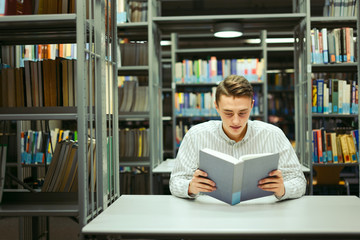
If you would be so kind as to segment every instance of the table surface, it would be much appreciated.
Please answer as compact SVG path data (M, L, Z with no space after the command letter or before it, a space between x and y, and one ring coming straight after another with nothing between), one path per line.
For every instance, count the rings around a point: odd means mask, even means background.
M219 238L223 237L232 238L241 236L252 238L266 237L266 239L271 239L287 237L292 239L325 237L329 239L360 239L360 198L353 196L305 196L298 199L279 201L273 196L242 202L234 206L229 205L208 196L201 196L194 200L178 198L170 195L123 195L114 203L82 229L83 235L106 235L111 236L151 238L155 237L180 238L188 237L195 238Z

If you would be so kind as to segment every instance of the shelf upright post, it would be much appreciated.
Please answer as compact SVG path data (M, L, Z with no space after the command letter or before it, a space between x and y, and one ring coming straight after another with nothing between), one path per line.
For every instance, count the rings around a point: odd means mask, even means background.
M86 22L85 13L86 5L84 0L80 0L82 1L77 1L76 8L76 31L77 53L77 83L77 115L78 139L78 186L78 200L82 205L79 204L79 222L80 228L86 224L86 218L88 198L87 189L85 184L88 180L85 169L86 169L87 143L87 120L86 116L87 108L86 104L87 102L86 94L88 90L87 86L88 76L85 65L85 56Z
M150 164L149 168L150 186L150 191L153 195L153 186L154 188L152 173L152 169L161 163L163 159L163 142L162 111L161 90L161 86L162 72L160 71L161 63L161 52L160 39L161 41L160 31L157 24L151 20L152 18L157 16L157 9L158 1L154 0L148 0L148 40L149 52L148 56L149 68L149 88L150 122L150 137L149 141L150 145Z
M176 156L176 126L175 101L176 86L175 77L175 67L177 59L176 56L176 50L178 47L178 34L176 33L171 33L171 62L172 80L171 84L172 102L172 122L173 150L173 156Z
M358 1L356 5L357 7L357 16L358 14L356 26L357 26L357 34L356 38L357 44L356 43L357 49L357 55L356 53L358 59L356 59L357 63L357 84L359 87L360 77L360 32L359 34L360 26L360 22L359 18L360 10L360 5ZM359 198L360 196L360 159L358 159L358 170L359 176L358 174L359 188ZM359 104L358 107L358 129L360 132L360 120L359 122L360 117ZM358 144L358 149L360 152L360 141L356 143ZM360 99L359 97L360 95L359 90L358 92L358 99Z
M110 61L112 74L108 75L112 77L112 90L112 95L113 99L109 99L109 101L113 101L113 104L109 104L113 106L112 113L112 124L110 123L108 124L112 126L112 142L109 142L109 145L112 144L112 146L109 151L112 150L111 155L107 157L110 159L109 164L112 164L108 168L109 172L108 173L110 197L113 197L112 202L120 196L120 187L119 168L120 170L119 161L119 131L118 94L118 84L117 80L118 68L118 64L117 64L120 59L117 59L117 45L118 41L117 36L117 0L112 0L111 11L111 19L110 19L112 23L110 27L111 35L111 40L108 36L107 46L111 46L111 57ZM111 178L112 174L114 174L114 178ZM113 195L111 194L113 190Z
M310 39L311 39L310 33L311 29L311 13L310 9L311 7L310 0L306 0L305 8L306 12L306 30L305 28L306 37L305 35L306 40L305 44L306 57L304 67L304 71L306 71L305 76L305 82L306 81L305 85L307 88L306 94L307 98L307 109L305 109L306 114L304 114L305 119L303 119L306 124L304 131L306 144L305 151L305 159L308 159L309 163L310 172L309 189L309 194L312 195L313 193L313 170L312 141L312 92L311 75L312 71L311 60L311 52L310 54L311 47L311 43Z
M264 122L268 122L268 100L267 102L268 96L267 75L267 45L266 41L267 35L267 30L262 30L260 34L261 43L263 59L264 63L263 64L263 82L262 86L263 90L263 118Z
M311 88L311 83L309 87L308 79L309 75L311 78L311 65L308 65L309 61L308 53L310 41L305 40L309 39L310 27L310 19L309 2L304 1L298 2L297 6L292 10L303 13L306 13L306 17L296 27L294 32L295 46L294 58L295 68L295 124L296 128L295 132L296 140L296 152L300 160L301 164L311 169L312 156L309 152L311 149L311 131L311 104L311 95L312 97ZM312 172L310 169L310 181L312 178ZM312 182L309 188L312 188Z
M90 194L94 195L94 200L96 205L92 212L95 212L102 208L103 211L107 206L105 196L106 198L107 182L107 177L104 171L107 167L107 162L106 145L107 141L106 112L106 80L107 82L105 70L106 69L105 56L105 16L106 18L105 9L105 1L95 1L94 18L94 31L95 63L95 116L96 160L96 171L92 170L90 174L91 178L91 184ZM96 190L93 182L92 178L96 177ZM92 176L95 172L96 176Z

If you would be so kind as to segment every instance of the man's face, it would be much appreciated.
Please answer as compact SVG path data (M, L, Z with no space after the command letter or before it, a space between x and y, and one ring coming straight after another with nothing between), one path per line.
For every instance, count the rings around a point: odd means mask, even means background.
M240 97L236 97L221 95L217 106L216 101L215 103L216 108L222 120L223 124L223 129L227 136L231 139L237 142L241 140L245 135L247 127L247 122L249 118L253 105L253 100L246 96Z

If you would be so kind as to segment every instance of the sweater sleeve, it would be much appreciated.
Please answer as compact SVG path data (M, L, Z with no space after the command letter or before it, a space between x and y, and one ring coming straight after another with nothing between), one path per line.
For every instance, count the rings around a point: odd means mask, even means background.
M292 198L298 198L305 194L306 186L306 180L302 170L301 165L292 146L284 134L282 133L278 140L279 151L280 155L279 164L279 170L281 170L283 177L285 189L285 194L279 199L282 200Z
M171 193L176 196L184 198L193 198L197 195L188 196L188 190L189 184L192 179L194 173L198 167L198 153L197 148L193 142L191 135L191 129L185 136L182 142L178 152L177 157L175 161L175 165L171 174L170 181L169 185Z

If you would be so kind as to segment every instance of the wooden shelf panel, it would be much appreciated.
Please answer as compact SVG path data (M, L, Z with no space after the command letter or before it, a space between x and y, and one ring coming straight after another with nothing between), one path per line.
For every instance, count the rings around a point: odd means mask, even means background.
M149 71L149 66L145 65L147 66L121 66L118 70L118 76L144 76L148 75Z
M352 27L356 29L357 26L356 25L357 17L311 17L310 19L312 27L323 28L321 27L329 28L330 25L332 27L330 28L335 28L347 26L348 27Z
M3 44L22 44L51 43L72 42L76 41L76 14L44 14L42 15L27 15L5 16L0 18L0 42Z
M15 107L13 108L0 108L0 120L77 120L77 107Z
M148 36L148 23L146 22L136 22L132 23L123 23L117 24L117 30L119 39L120 38L129 38L132 40L147 40Z
M140 120L138 121L148 120L150 117L149 112L119 112L119 114L118 119L122 121L135 121Z
M332 114L334 113L329 114L317 113L312 113L312 117L315 118L355 118L359 116L356 114Z
M77 217L79 214L79 208L77 200L77 193L46 193L38 192L40 193L18 192L4 192L2 202L0 205L0 216L66 216L72 216Z
M356 62L345 62L343 63L338 63L320 64L312 64L312 72L357 72L357 67L358 63Z

